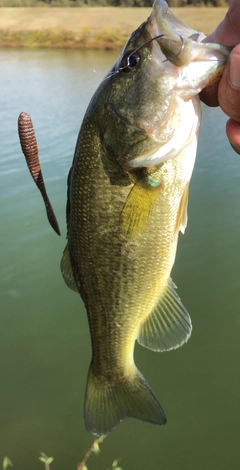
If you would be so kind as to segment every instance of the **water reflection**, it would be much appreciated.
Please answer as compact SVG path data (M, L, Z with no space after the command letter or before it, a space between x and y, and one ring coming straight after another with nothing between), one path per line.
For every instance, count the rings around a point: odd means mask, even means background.
M75 51L1 51L1 106L0 123L1 145L0 168L1 190L1 261L0 306L1 329L0 352L1 396L0 406L1 426L0 456L8 455L17 468L31 469L41 465L36 463L40 450L55 456L55 469L75 468L93 439L85 431L82 413L86 378L90 355L90 345L86 315L80 298L65 287L58 267L65 242L66 178L73 154L81 119L94 89L115 60L116 54L82 53ZM189 343L179 350L164 354L155 354L141 347L136 347L136 362L157 394L168 417L168 425L162 428L133 420L126 420L103 442L101 455L89 462L89 469L106 469L116 457L122 456L121 466L124 470L154 468L196 470L234 470L239 468L238 432L238 408L240 385L239 359L240 349L239 337L240 327L239 303L240 261L239 241L240 237L240 161L227 142L224 134L225 118L219 110L204 108L198 158L191 185L189 208L189 224L185 235L180 237L178 254L173 276L184 304L190 312L193 322L193 335ZM60 240L48 225L41 197L30 177L20 150L17 133L17 117L22 110L31 114L36 130L45 182L63 234Z

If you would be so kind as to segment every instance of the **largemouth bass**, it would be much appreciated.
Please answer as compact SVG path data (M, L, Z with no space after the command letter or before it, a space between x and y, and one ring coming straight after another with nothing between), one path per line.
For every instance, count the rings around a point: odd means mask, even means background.
M164 351L177 348L187 341L191 334L191 320L176 291L170 276L175 258L179 231L184 232L187 224L187 207L189 183L194 165L201 112L198 93L222 74L229 52L226 47L215 44L200 44L203 35L185 25L172 14L164 0L156 0L150 17L131 35L118 60L102 82L91 100L82 123L68 180L67 222L68 242L62 258L61 268L66 284L81 295L87 310L92 346L92 357L87 381L85 401L85 422L87 430L96 435L109 433L124 417L132 417L156 424L165 424L166 416L158 400L134 362L134 347L136 339L142 345L155 351Z

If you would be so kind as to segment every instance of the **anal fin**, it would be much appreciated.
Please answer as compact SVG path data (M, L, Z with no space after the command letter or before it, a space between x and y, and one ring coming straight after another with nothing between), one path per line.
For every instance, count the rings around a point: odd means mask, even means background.
M175 290L175 286L170 278L166 289L158 303L142 326L138 338L138 342L144 346L155 351L165 351L178 348L189 339L192 329L191 319Z

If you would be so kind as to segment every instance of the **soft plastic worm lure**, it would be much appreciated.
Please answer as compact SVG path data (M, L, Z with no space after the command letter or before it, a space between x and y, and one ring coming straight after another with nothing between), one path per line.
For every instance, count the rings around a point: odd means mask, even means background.
M21 147L27 163L31 175L42 195L46 209L47 217L50 224L54 230L59 236L61 235L58 223L52 207L47 194L41 170L38 152L38 147L35 132L32 121L30 115L25 112L21 112L19 116L18 121L18 128L19 136Z

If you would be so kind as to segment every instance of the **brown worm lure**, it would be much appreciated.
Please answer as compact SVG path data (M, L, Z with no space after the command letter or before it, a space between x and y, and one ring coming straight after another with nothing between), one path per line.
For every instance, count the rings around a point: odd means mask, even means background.
M30 115L25 112L21 112L19 116L18 121L18 130L21 147L26 160L26 162L32 177L41 193L46 209L47 217L50 224L54 230L59 236L61 235L58 223L49 199L46 190L41 170L38 152L38 147L35 132L32 121Z

